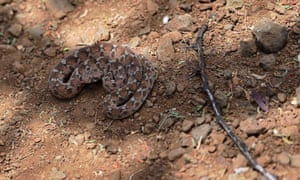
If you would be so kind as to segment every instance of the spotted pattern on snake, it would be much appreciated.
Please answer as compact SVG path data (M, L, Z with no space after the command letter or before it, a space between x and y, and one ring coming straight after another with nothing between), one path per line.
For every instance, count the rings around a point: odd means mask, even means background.
M61 60L50 72L48 81L50 91L56 98L63 99L69 99L77 95L87 85L95 82L102 81L102 84L107 93L103 101L104 114L109 118L114 119L122 119L127 117L139 110L151 91L155 80L155 72L154 67L151 62L143 56L133 53L129 48L109 43L97 42L95 44L81 48L75 51L70 55Z

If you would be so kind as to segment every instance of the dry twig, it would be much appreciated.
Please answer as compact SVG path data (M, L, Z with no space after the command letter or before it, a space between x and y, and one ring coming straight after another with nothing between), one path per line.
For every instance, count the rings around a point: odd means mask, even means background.
M205 92L206 92L213 107L214 111L216 115L216 120L219 124L238 147L242 153L246 158L252 167L259 172L269 180L277 180L277 177L276 177L269 173L261 166L257 163L248 150L248 149L245 143L240 140L228 126L225 121L222 115L221 110L208 84L208 81L205 72L205 64L203 50L202 48L203 44L203 36L206 31L207 31L208 27L207 25L203 25L198 33L198 35L196 41L193 46L194 50L196 50L198 54L200 70L201 80L202 78L203 88Z

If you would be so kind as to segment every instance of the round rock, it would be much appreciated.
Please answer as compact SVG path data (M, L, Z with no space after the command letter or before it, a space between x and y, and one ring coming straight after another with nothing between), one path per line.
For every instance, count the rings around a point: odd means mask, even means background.
M274 53L280 51L286 45L288 36L288 32L287 28L275 23L268 19L263 19L257 23L253 28L252 32L256 40L256 44L258 48L262 51L266 53Z

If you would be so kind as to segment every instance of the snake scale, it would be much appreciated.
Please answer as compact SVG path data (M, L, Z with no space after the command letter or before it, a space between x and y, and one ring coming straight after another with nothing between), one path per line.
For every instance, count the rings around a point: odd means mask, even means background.
M48 81L50 91L56 98L63 99L69 99L77 95L86 85L100 81L102 81L102 85L107 93L103 101L104 114L109 118L114 119L122 119L127 117L139 110L151 91L155 80L155 71L152 63L142 55L135 54L134 52L127 47L115 44L103 42L96 42L95 44L77 49L71 54L62 59L50 72Z

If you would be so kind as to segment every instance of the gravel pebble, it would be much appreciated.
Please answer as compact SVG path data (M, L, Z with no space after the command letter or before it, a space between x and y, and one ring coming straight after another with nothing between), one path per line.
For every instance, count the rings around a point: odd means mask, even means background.
M195 121L196 125L200 125L204 123L205 122L205 118L203 117L197 117L196 119L196 123Z
M75 138L75 140L77 144L78 145L82 145L84 143L85 139L85 138L84 134L78 134Z
M257 50L257 48L255 44L255 41L253 40L250 40L246 41L240 41L240 47L239 52L242 57L249 57L255 54Z
M268 19L262 19L262 20L255 24L252 33L253 33L256 40L256 44L260 50L266 53L274 53L279 51L285 46L287 42L288 34L287 28L275 23Z
M38 39L42 38L42 37L44 33L44 29L42 25L39 24L35 24L37 25L32 25L34 26L30 27L28 31L29 31L29 34L30 38L34 39Z
M226 7L230 9L239 9L243 7L244 3L244 1L242 0L227 0L226 3Z
M109 143L104 146L106 150L109 154L116 154L118 152L118 148L115 144L111 143Z
M15 72L22 74L25 74L23 73L27 70L26 69L23 64L19 61L15 61L12 65L12 70Z
M248 162L246 158L241 154L238 154L233 160L233 167L234 169L247 166L247 162Z
M278 154L276 159L277 159L278 162L283 165L288 165L290 163L290 159L288 153L284 152L283 152L279 154Z
M166 26L167 29L171 31L177 31L175 30L182 31L189 31L191 27L192 21L192 16L189 14L185 14L181 15L178 15L173 18Z
M149 123L146 123L142 129L142 132L147 135L148 134L152 133L156 128L156 124L152 122L147 122Z
M296 154L298 155L292 155L290 158L291 162L291 166L294 167L300 167L300 154Z
M12 34L12 35L17 37L21 35L22 29L23 29L21 24L13 24L13 25L9 27L8 32Z
M141 38L140 38L136 36L137 37L133 37L129 42L129 46L132 48L134 48L140 46L141 42Z
M108 174L107 175L104 179L107 180L121 180L121 172L118 168L118 170L115 170L111 172Z
M215 96L217 101L220 105L221 107L225 108L227 106L228 102L228 97L223 91L217 90L215 92Z
M68 12L72 11L74 8L72 4L67 0L46 0L45 3L47 8L55 18L59 19L64 17L66 16Z
M154 1L150 0L148 0L146 1L147 5L147 9L150 15L152 16L156 14L158 12L159 8L158 3L157 5Z
M177 86L177 91L179 92L183 92L185 88L185 86L181 83L180 82Z
M296 90L296 105L299 109L300 107L300 87L297 87Z
M48 48L43 51L44 53L45 54L50 57L55 57L56 55L57 48L54 47L50 47Z
M276 59L274 54L269 54L267 55L262 55L262 56L259 61L259 68L260 66L263 70L268 71L272 70L273 69L276 62Z
M264 132L265 130L265 128L264 127L259 125L255 119L255 117L250 117L245 120L240 122L240 129L245 132L248 136L257 135L258 135Z
M165 84L166 90L165 91L165 95L168 96L169 96L175 93L176 89L176 83L173 81L166 81Z
M172 41L169 36L162 36L164 37L160 38L158 45L157 52L157 56L159 60L164 61L170 61L175 56L174 51L174 49Z
M282 103L284 103L286 101L287 97L285 93L278 93L277 96L278 100Z
M66 178L65 172L64 174L63 172L58 170L57 168L53 167L51 173L50 178L54 180L61 180Z
M211 132L212 128L209 124L204 124L202 125L195 128L194 127L190 134L192 135L196 142L199 142L200 138L202 143L203 141L204 143L204 141L210 132Z
M268 155L263 155L257 158L258 165L259 164L263 167L265 167L272 162L272 160L270 156Z
M182 123L182 130L183 132L187 132L193 127L194 123L193 121L189 120L184 120Z
M179 158L185 153L185 149L183 148L176 148L178 149L171 150L168 154L168 159L171 161L173 161Z
M193 137L189 135L183 135L185 136L181 137L180 141L181 143L181 147L185 148L190 147L194 147L195 145L195 143Z

